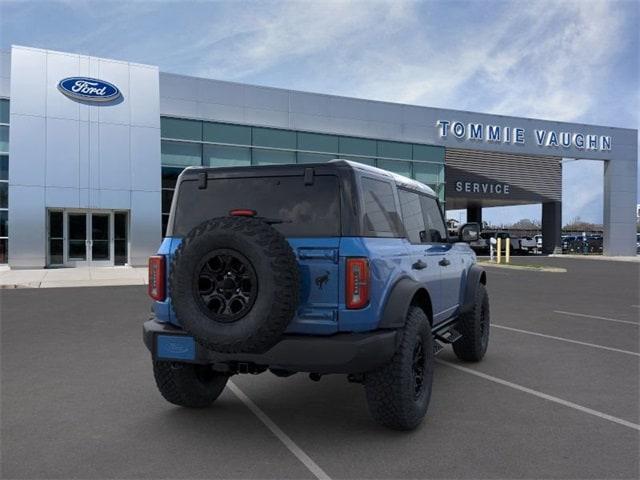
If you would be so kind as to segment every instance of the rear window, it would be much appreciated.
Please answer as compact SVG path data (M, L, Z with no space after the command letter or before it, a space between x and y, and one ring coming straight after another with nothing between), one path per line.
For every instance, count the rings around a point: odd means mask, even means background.
M234 209L249 209L257 211L257 216L282 221L272 226L288 237L340 236L340 194L338 177L334 175L315 175L311 185L305 185L303 176L208 179L207 189L199 189L197 180L185 180L180 184L173 222L173 236L184 236L197 225L212 218L226 216Z

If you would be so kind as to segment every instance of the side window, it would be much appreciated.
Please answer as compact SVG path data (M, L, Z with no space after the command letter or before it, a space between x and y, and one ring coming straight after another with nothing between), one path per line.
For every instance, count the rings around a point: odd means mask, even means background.
M403 221L408 238L411 243L422 243L426 240L425 220L422 209L420 196L416 193L402 189L398 189Z
M420 195L420 196L426 229L426 237L425 242L445 242L447 238L446 230L441 211L437 203L436 199L428 196Z
M365 228L368 232L385 236L390 237L398 235L402 232L401 224L396 207L391 183L366 177L362 177L362 186L364 202L364 216Z

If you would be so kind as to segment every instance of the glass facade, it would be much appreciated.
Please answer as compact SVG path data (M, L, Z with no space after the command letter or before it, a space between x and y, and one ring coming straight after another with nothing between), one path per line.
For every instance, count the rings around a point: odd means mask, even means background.
M162 117L161 121L162 153L162 207L163 233L166 228L176 178L185 166L200 165L216 167L233 166L325 162L338 157L379 167L421 181L435 190L442 202L444 202L444 148L426 145L279 129Z
M9 99L0 99L0 264L4 264L8 262L8 238L9 234L8 215L8 197L9 151Z

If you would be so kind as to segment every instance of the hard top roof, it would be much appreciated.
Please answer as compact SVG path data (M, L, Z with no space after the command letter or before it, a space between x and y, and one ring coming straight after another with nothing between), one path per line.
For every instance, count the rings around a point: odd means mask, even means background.
M374 175L386 178L393 181L399 186L419 191L433 197L437 196L431 188L420 182L386 170L354 161L337 158L328 162L323 162L303 164L266 165L258 166L212 167L207 167L191 166L186 168L181 175L181 177L186 177L204 172L211 173L221 177L240 177L245 176L250 171L260 172L267 175L280 175L303 174L305 169L312 168L319 174L328 173L339 168L347 168Z

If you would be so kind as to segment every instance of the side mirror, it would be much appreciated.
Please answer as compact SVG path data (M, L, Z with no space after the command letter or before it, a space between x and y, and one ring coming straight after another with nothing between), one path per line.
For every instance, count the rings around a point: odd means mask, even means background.
M460 241L465 242L472 242L477 241L480 237L480 225L477 223L467 223L461 227L460 232Z

